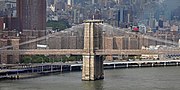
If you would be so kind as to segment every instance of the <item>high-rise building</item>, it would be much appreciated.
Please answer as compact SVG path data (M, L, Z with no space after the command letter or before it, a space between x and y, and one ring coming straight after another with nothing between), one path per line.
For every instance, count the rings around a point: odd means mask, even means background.
M73 6L74 2L74 0L67 0L67 5L69 6Z
M71 0L67 0L67 5L71 6Z
M21 26L20 25L21 29L22 30L45 30L46 26L46 0L17 0L17 16L19 19Z

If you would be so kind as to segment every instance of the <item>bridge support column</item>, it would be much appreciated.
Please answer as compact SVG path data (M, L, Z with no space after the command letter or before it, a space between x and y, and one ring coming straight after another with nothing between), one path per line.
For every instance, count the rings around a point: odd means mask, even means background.
M82 80L87 81L92 81L97 80L104 79L103 66L103 61L101 56L91 55L86 55L88 56L83 56L83 69L82 76Z
M179 49L180 47L180 38L178 44L179 42Z
M7 54L6 53L2 53L1 56L1 64L7 64Z
M1 64L7 64L7 56L6 52L3 52L0 57L0 60ZM8 46L7 45L8 39L1 39L0 42L0 47ZM8 49L3 49L6 50Z
M19 39L11 39L11 45L13 46L13 50L19 50ZM13 64L18 63L19 63L19 53L17 52L15 53L13 53L13 58L12 62Z
M99 80L104 78L103 67L103 60L102 56L96 55L95 53L96 49L99 49L100 47L100 43L102 43L100 39L101 37L102 39L101 31L95 27L95 24L99 24L103 22L100 20L88 20L83 23L85 23L84 34L84 49L86 52L83 56L83 65L82 76L82 80L86 81L90 81Z

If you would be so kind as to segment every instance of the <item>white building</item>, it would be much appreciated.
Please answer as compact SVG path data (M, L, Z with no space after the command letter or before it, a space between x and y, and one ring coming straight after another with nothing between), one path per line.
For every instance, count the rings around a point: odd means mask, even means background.
M67 5L69 6L73 6L74 0L67 0Z
M171 27L171 31L178 31L178 26L174 25L172 26Z
M180 47L180 38L179 40L179 49Z
M142 54L141 57L143 59L156 59L156 61L159 57L159 55L157 54Z

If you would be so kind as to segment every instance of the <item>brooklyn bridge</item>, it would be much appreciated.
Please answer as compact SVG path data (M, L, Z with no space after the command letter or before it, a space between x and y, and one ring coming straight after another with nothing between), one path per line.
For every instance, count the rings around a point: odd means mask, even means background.
M104 78L103 69L103 59L110 60L111 60L114 55L132 55L153 54L162 55L175 54L179 54L180 50L178 42L179 39L167 35L163 38L159 36L156 37L151 35L147 35L136 32L131 32L129 29L117 28L107 24L100 20L86 20L83 24L77 25L62 31L54 33L49 33L45 36L20 43L18 38L14 39L12 39L11 44L12 45L1 47L0 49L1 59L1 63L7 63L7 58L8 56L12 56L13 61L12 62L14 63L19 62L19 57L25 55L82 55L83 57L83 63L82 80L95 80L102 79ZM159 45L163 45L168 47L166 48L152 49L146 49L146 47L153 46ZM37 47L37 45L43 45L47 47ZM167 39L169 38L173 38L173 40L171 39ZM107 58L102 58L105 57Z

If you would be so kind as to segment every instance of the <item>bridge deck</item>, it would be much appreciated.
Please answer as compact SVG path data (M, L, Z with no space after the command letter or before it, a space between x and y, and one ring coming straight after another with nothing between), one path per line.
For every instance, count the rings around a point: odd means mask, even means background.
M1 49L0 54L6 54L11 55L15 54L26 55L86 55L87 53L87 51L82 49L30 49L26 50L2 50ZM149 54L178 54L180 53L180 49L174 50L124 50L107 49L103 50L95 50L95 54L98 55L119 55L117 54L121 55L120 54L130 55L134 55Z

